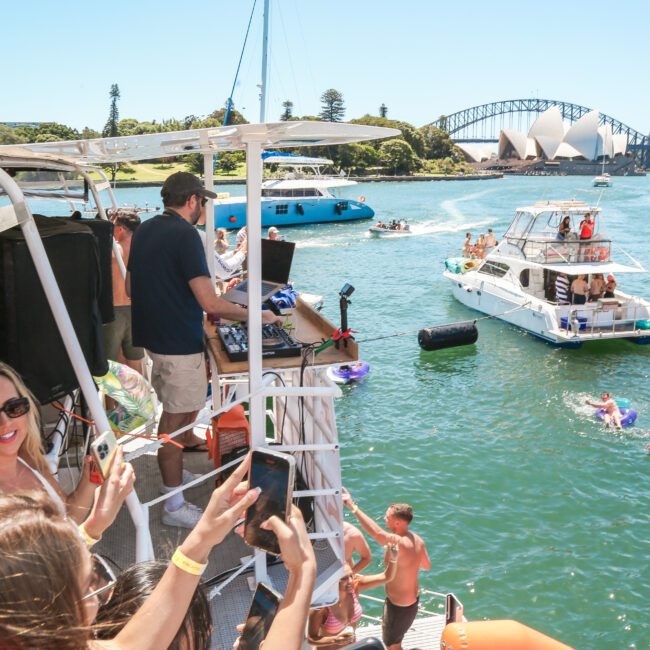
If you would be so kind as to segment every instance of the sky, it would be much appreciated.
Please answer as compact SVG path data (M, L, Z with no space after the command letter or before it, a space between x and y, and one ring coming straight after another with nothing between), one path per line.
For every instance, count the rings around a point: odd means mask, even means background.
M575 0L460 0L441 2L434 0L271 0L270 58L267 122L279 119L285 99L294 102L294 115L315 115L320 111L320 94L332 87L343 93L347 119L378 113L382 103L388 107L388 117L421 126L443 115L493 101L534 97L566 101L597 109L644 133L650 132L650 86L648 80L650 1L630 0L623 2ZM186 4L167 0L114 0L100 3L75 0L17 2L1 1L0 58L5 62L0 97L0 121L50 121L102 130L108 116L110 85L120 85L119 117L146 120L203 116L223 106L231 91L254 0L194 0ZM259 85L261 78L262 0L258 0L233 100L248 121L259 121Z

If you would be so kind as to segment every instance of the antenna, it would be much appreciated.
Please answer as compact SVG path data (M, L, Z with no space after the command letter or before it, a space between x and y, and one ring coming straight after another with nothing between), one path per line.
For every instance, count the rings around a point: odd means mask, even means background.
M264 0L263 42L262 49L262 80L260 86L260 123L264 123L265 121L266 98L267 80L268 66L267 62L268 48L268 33L270 9L269 0Z

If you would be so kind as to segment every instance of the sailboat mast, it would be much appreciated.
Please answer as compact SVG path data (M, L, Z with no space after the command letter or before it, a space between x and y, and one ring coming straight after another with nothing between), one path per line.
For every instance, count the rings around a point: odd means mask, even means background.
M267 80L268 66L267 62L268 48L268 38L269 16L270 7L269 6L269 0L264 0L263 42L262 63L262 71L260 91L260 123L265 123L266 99Z

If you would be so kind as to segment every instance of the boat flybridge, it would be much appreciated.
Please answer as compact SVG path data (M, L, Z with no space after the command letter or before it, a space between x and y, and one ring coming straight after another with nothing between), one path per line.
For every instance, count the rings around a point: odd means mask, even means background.
M284 175L279 178L269 178L262 183L262 227L279 226L290 226L317 223L337 222L373 218L374 212L365 202L365 198L361 196L354 200L336 196L332 191L357 185L356 181L351 180L343 175L335 176L323 174L321 168L334 163L331 159L310 157L301 155L270 151L263 154L264 165L276 164ZM244 227L246 220L246 197L233 197L220 195L214 205L216 227L234 229Z
M11 229L23 236L80 388L64 400L64 407L71 411L81 392L95 425L87 431L91 437L111 428L33 216L34 201L58 199L64 201L92 198L99 218L105 219L107 208L118 207L109 184L96 166L127 161L154 159L195 152L203 154L207 188L212 190L213 153L226 150L245 150L249 161L258 161L264 148L337 144L396 136L400 132L394 129L318 122L294 122L275 124L251 124L188 131L113 138L0 147L0 232ZM343 573L344 552L342 522L340 450L333 403L341 391L325 374L331 362L311 354L305 367L287 364L270 369L263 359L261 310L250 310L248 360L233 370L221 369L211 353L212 395L196 422L169 435L173 438L193 426L204 427L237 404L247 403L251 446L278 445L273 448L293 454L308 487L293 494L313 499L313 520L309 533L318 559L318 575L312 599L313 606L332 604L338 599L338 582ZM166 557L179 541L179 530L161 524L160 507L168 495L159 495L160 480L155 455L162 442L153 436L145 440L132 436L152 433L156 422L150 422L120 438L127 459L134 464L138 479L124 511L95 548L124 568L135 562ZM265 553L248 548L234 532L210 556L209 598L213 616L213 647L230 648L236 637L235 625L244 621L251 597L251 585L263 580L284 592L287 576L282 563L268 562ZM261 165L247 165L249 304L261 304L261 242L256 233L261 233ZM195 501L208 500L216 475L239 461L220 461L210 470L196 453L185 464L202 475L186 486ZM409 635L413 645L437 649L446 615L427 611ZM55 444L48 457L54 473L69 446L69 418L47 423ZM207 210L206 251L212 251L214 235L211 210ZM380 628L376 625L367 627L359 636L381 636ZM32 330L21 333L24 340L38 335L38 322ZM50 188L40 185L48 175ZM57 210L38 210L54 216ZM61 216L70 216L64 205Z
M650 303L645 299L625 293L616 288L613 297L600 296L581 305L569 292L567 299L555 290L558 276L569 283L582 274L591 287L592 278L598 275L605 281L611 274L620 284L622 275L647 272L640 263L620 248L626 264L613 260L612 248L619 248L603 234L599 207L591 207L582 201L541 201L532 206L517 208L515 217L498 246L482 260L447 260L444 275L451 283L454 296L467 306L515 325L548 342L561 347L578 347L585 342L625 339L640 343L650 343ZM579 232L579 224L588 214L595 218L596 230L590 240L580 240L574 233ZM560 224L568 216L572 228L566 238L560 239L558 233Z

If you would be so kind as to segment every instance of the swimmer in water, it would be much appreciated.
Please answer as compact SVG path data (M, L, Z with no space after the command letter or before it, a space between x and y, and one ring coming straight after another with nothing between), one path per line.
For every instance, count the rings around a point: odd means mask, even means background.
M603 418L606 427L610 426L613 421L616 429L620 430L622 428L621 421L621 413L618 406L609 393L606 392L601 395L602 402L598 403L587 399L586 403L595 408L604 410L605 412Z

